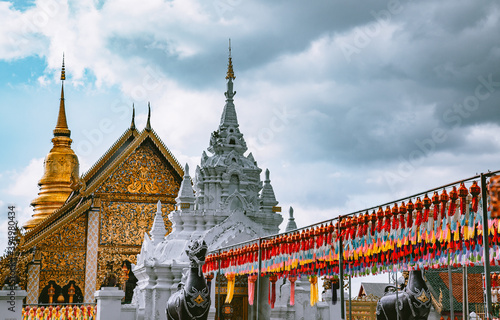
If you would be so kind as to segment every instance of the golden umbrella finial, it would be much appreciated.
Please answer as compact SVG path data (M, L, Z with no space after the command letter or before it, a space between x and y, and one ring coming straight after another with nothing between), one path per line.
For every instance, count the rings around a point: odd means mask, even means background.
M229 38L229 56L228 61L229 59L228 65L228 69L226 77L226 79L235 79L235 77L233 69L231 53L231 41Z
M64 80L65 80L65 71L64 56L64 52L63 54L63 59L62 63L61 78L59 79Z

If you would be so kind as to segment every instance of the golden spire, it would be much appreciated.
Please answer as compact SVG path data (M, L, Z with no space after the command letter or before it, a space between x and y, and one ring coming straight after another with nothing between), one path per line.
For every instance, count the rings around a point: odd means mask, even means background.
M28 230L32 229L64 204L68 197L74 190L71 186L77 186L79 181L79 164L77 156L71 148L70 130L69 130L66 119L64 97L64 86L62 82L60 103L57 124L53 132L55 137L52 140L53 146L44 161L44 174L38 184L40 188L38 196L31 204L34 208L34 213L31 219L22 226ZM64 55L61 73L61 81L65 81L65 76Z
M65 136L69 137L71 132L68 128L66 117L65 109L64 86L65 74L64 55L63 53L63 58L61 74L61 82L62 80L61 93L60 104L58 117L56 126L53 132L55 137L56 136Z
M228 69L226 77L226 79L235 79L235 77L233 69L231 53L231 41L229 38L229 56Z

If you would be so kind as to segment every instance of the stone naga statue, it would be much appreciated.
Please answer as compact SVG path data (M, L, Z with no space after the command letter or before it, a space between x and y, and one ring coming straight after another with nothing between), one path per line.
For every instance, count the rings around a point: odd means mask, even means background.
M205 279L201 270L208 249L205 241L199 241L195 240L188 246L187 255L190 261L190 269L185 284L180 283L178 291L171 295L167 303L166 314L168 320L206 320L208 316L208 312L210 307L210 292Z
M393 286L387 286L385 290L385 294L378 302L376 312L377 320L397 320L402 319L409 320L427 320L431 306L431 294L423 278L422 271L419 270L410 272L407 286L402 291L398 291L397 301L398 299L399 319L397 318L396 303L396 292L388 292L388 289L393 289L397 290L397 288Z

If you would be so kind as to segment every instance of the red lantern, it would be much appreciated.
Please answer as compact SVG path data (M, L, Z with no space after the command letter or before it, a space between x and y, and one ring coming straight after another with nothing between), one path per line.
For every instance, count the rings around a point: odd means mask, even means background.
M423 222L427 222L428 220L429 215L430 207L432 203L431 199L429 198L427 194L426 193L423 199L423 205L425 209L424 211L423 218Z
M470 188L470 192L472 195L472 211L476 213L478 209L478 195L480 194L481 190L481 188L477 185L477 181L473 181L473 182Z
M422 216L423 204L420 198L421 197L417 197L416 203L415 204L415 208L417 212L416 221L416 226L419 227L422 221Z
M439 200L440 198L441 206L441 218L444 218L445 216L446 204L449 200L449 197L447 193L446 189L443 189L442 193L441 194Z
M407 211L407 210L404 200L399 207L399 213L400 223L400 227L404 229L405 227L405 215Z
M450 206L448 211L448 215L451 216L455 215L456 201L458 198L458 192L456 188L456 186L453 186L452 190L451 190L449 195L450 201Z
M379 234L382 230L383 221L384 213L381 207L380 206L377 212L377 231Z
M463 215L465 214L466 206L466 198L468 194L468 191L463 182L462 181L458 190L458 195L460 198L460 207L461 215Z
M489 192L491 203L491 218L495 219L496 218L500 217L500 176L495 176L490 178Z
M386 209L384 213L385 219L385 223L384 228L386 232L390 232L391 228L391 219L390 221L391 215L391 208L388 206L386 206Z
M439 197L439 195L437 191L435 191L433 196L432 198L432 202L434 206L433 214L433 218L435 222L436 221L438 217L439 207L440 202Z
M414 209L414 205L410 199L407 205L408 216L407 219L407 227L410 228L412 227L413 223L413 219L412 214Z

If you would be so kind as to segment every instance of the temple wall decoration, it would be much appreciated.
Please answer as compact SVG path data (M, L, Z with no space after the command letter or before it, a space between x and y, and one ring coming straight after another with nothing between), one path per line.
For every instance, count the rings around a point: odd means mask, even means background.
M85 279L85 287L84 302L88 303L94 301L94 293L96 289L97 271L98 242L99 234L99 211L89 211L88 216L87 247L86 256Z
M176 176L175 171L171 166L162 159L158 151L156 151L149 141L146 141L122 163L116 168L103 185L95 191L102 193L124 193L157 194L169 195L173 197L177 195L180 181L176 181L174 177Z
M53 234L47 236L39 245L40 258L41 262L40 267L38 290L37 294L40 295L44 287L52 280L61 286L66 285L69 281L74 280L77 286L84 289L85 285L86 235L86 224L87 220L85 214L78 218L67 225L67 227Z
M103 201L101 207L100 229L104 231L100 235L100 239L99 244L108 246L112 245L127 246L136 246L139 250L144 238L144 233L150 230L153 222L156 205L152 203L128 203L108 201ZM162 214L167 232L170 233L172 224L168 218L168 213L174 209L174 204L166 204L162 206Z

